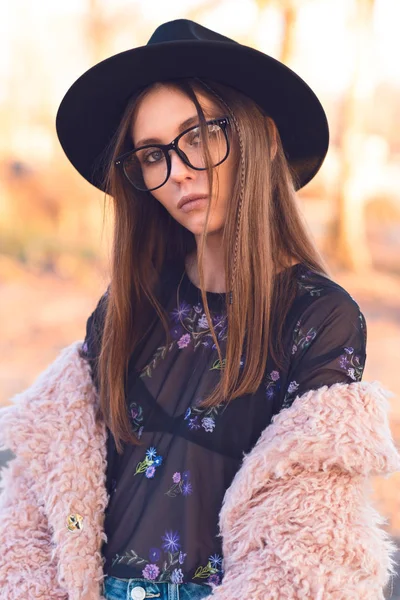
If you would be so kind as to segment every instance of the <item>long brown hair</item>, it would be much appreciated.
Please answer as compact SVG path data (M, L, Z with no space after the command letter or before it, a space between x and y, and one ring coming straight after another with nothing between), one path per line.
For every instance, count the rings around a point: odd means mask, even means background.
M296 294L296 283L288 266L300 262L330 279L327 265L316 247L298 206L295 175L288 164L275 123L255 102L237 90L208 79L187 78L154 84L140 91L130 98L118 127L104 155L107 167L104 185L113 202L114 227L111 266L111 280L108 290L98 363L100 401L99 412L113 434L118 452L123 452L121 441L141 445L131 427L126 404L126 388L129 359L156 319L161 318L169 345L171 341L166 313L158 299L157 288L163 266L168 259L183 264L186 255L196 250L195 236L174 219L150 193L137 191L114 165L115 158L133 147L129 132L138 104L150 90L162 85L173 86L189 96L196 108L201 129L204 135L206 119L195 92L200 92L210 98L230 120L229 134L237 176L234 183L223 233L226 290L232 293L233 303L229 303L230 293L225 294L228 331L225 358L221 353L209 310L205 291L202 263L211 202L208 206L205 226L197 258L203 305L223 369L219 384L200 405L204 407L232 401L239 396L255 393L262 381L269 353L280 369L287 358L281 341L285 318ZM215 179L206 148L207 170L210 190L214 190ZM245 349L246 360L242 369L239 364Z

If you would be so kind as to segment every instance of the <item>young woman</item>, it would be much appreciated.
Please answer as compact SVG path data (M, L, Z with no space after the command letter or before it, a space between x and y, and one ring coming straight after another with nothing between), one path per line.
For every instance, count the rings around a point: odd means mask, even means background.
M87 323L86 340L68 346L30 389L17 397L0 419L3 443L17 454L3 475L0 576L0 598L178 600L215 599L383 599L383 589L393 571L392 545L364 491L366 476L400 470L400 461L387 424L387 392L376 382L361 382L366 358L366 321L356 301L331 277L302 220L295 192L316 174L328 149L328 131L324 111L310 88L291 70L271 58L190 21L180 20L160 25L147 45L114 56L88 70L70 89L57 112L57 132L67 156L82 175L113 198L115 221L111 282Z

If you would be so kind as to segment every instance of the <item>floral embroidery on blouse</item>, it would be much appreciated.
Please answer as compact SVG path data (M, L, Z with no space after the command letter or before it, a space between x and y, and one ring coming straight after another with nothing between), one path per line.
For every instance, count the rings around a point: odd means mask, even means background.
M187 555L188 554L181 551L180 537L178 532L170 530L166 532L161 538L162 542L161 546L163 550L159 548L155 547L150 548L148 555L150 559L146 559L140 556L132 549L125 553L121 556L116 554L111 566L121 563L141 565L145 565L142 570L142 574L144 578L152 581L156 580L161 582L166 581L173 583L183 583L183 573L181 568Z
M183 471L182 476L180 472L175 472L172 477L173 484L165 494L171 497L175 497L180 494L187 496L191 494L193 490L192 485L190 481L190 471Z
M153 478L155 474L156 468L162 464L163 460L162 456L158 455L155 447L150 447L146 452L146 456L144 461L138 463L134 475L144 472L147 478Z
M140 440L143 430L143 410L141 406L137 403L133 401L129 406L129 413L132 425L132 431L137 432L137 436Z
M199 578L207 580L204 582L212 586L216 586L220 584L224 573L223 566L224 560L220 555L214 554L209 557L209 560L206 566L199 566L196 571L192 579Z
M216 424L216 417L223 412L227 408L227 404L222 402L215 406L203 408L193 405L187 408L184 418L190 430L197 430L202 427L205 431L209 433L213 432Z
M362 376L364 367L359 355L355 354L354 348L350 347L345 347L344 349L345 353L339 356L339 362L340 368L344 369L353 381L361 381Z
M276 393L280 390L280 373L276 370L274 370L270 373L264 378L264 383L266 391L266 396L268 400L270 400L275 397Z
M170 332L173 341L168 345L164 345L157 348L148 364L143 367L139 377L151 377L152 372L160 361L176 346L182 351L192 343L195 350L200 344L215 351L216 347L208 325L208 322L201 303L192 306L182 301L179 306L170 312L170 316L173 326ZM227 334L227 314L218 315L212 315L212 320L216 335L219 342L226 340ZM221 364L219 360L213 364L211 370L218 369L222 369L224 365L224 360ZM188 331L182 326L181 319L184 324Z
M293 331L293 336L292 355L296 353L299 348L303 349L307 349L311 343L315 338L317 334L316 328L311 327L306 334L300 327L301 323L301 320L298 320Z
M323 288L316 285L304 282L307 281L307 276L314 276L313 272L309 270L305 270L300 276L297 280L298 287L305 290L312 296L320 296L323 291Z
M289 383L289 384L284 398L282 404L282 408L286 408L289 407L292 403L294 399L294 395L297 391L299 387L299 383L298 383L294 380Z

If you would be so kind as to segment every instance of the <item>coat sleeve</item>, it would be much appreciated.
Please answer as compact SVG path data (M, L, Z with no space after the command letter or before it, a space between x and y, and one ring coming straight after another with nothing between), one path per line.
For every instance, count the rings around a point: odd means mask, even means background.
M45 514L38 502L34 489L34 482L30 475L28 470L19 457L14 457L2 468L0 475L0 600L15 600L19 599L42 600L66 600L67 596L58 586L56 573L57 569L53 554L54 547L52 543Z
M371 501L369 476L374 475L386 476L400 470L400 456L392 438L388 418L390 407L387 397L394 396L377 382L361 381L365 361L366 325L357 304L350 297L335 294L315 304L303 317L295 334L291 373L283 407L262 433L254 448L247 454L225 495L219 521L221 535L223 539L224 577L221 584L213 590L211 597L216 600L245 597L269 600L346 600L384 600L383 590L395 572L394 556L396 548L389 535L381 526L388 523Z

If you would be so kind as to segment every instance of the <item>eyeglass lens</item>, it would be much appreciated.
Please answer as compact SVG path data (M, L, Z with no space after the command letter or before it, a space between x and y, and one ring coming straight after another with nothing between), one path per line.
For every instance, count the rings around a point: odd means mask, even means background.
M168 167L164 152L156 146L141 149L131 154L124 162L124 172L133 185L139 189L145 191L158 187L165 183L168 177ZM203 141L201 137L201 131L199 126L190 130L179 139L178 148L182 151L191 167L203 169L206 167ZM228 148L224 130L216 123L207 123L206 128L207 141L213 167L226 159Z

